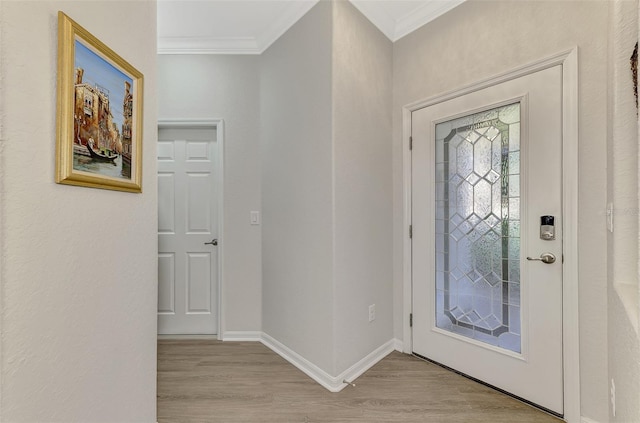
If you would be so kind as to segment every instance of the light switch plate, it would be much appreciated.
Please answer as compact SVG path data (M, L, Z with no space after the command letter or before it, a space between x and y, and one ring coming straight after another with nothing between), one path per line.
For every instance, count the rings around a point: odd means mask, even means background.
M260 223L260 215L259 211L251 211L250 214L250 221L251 225L259 225Z

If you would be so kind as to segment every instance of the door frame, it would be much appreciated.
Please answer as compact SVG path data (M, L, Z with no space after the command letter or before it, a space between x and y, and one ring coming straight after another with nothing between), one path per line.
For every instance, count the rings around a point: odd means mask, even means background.
M402 253L403 289L402 325L403 329L403 352L411 354L413 350L412 329L410 323L410 314L412 310L412 244L409 234L409 228L412 222L411 198L412 176L410 142L412 115L413 111L439 103L501 83L559 65L562 65L562 168L563 252L563 369L564 419L570 423L579 423L581 418L580 409L579 325L578 294L578 117L578 47L568 50L463 87L459 89L408 104L403 107L402 165L403 173L403 249Z
M218 232L217 237L218 241L217 252L217 289L218 293L217 314L217 339L222 339L222 334L225 327L224 322L224 315L223 311L225 302L223 298L224 291L223 286L223 262L225 242L224 241L224 209L223 205L224 195L224 123L223 119L197 119L175 118L160 118L157 124L157 129L170 128L174 129L179 128L208 128L216 130L216 141L218 144L217 161L213 164L216 166L215 173L218 182L217 199L218 208L217 212L218 216Z

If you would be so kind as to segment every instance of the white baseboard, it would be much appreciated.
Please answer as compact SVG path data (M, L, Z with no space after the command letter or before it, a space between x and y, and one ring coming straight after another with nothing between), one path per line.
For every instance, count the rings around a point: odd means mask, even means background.
M158 340L217 340L220 338L216 335L194 335L184 334L186 335L178 334L158 334L157 337Z
M395 340L392 339L385 343L343 372L336 378L339 382L346 381L352 382L364 373L389 354L395 350ZM342 388L345 386L342 382Z
M269 335L263 332L261 342L266 346L303 372L327 389L332 392L338 392L346 386L346 384L337 382L337 378L333 377L320 368Z
M262 332L258 331L227 331L222 334L220 339L224 341L249 341L256 342L261 341Z
M382 345L355 364L337 376L332 376L302 356L264 332L256 331L225 331L220 338L222 341L259 341L331 392L339 392L348 385L344 381L346 380L351 382L361 375L394 350L402 351L402 342L397 339L392 339Z
M586 417L581 417L581 423L600 423L592 419L590 419Z
M403 341L396 338L394 338L393 341L393 347L395 351L404 352L404 345Z
M389 341L337 376L332 376L294 351L267 334L263 332L261 342L328 390L332 392L338 392L348 386L344 381L346 380L351 382L361 375L394 350L394 340Z

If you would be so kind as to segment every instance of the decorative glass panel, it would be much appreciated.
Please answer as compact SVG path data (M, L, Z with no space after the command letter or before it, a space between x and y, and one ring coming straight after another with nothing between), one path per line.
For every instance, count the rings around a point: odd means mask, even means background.
M520 324L520 103L500 107L437 124L435 128L436 140L436 317L437 327L516 352L521 352Z

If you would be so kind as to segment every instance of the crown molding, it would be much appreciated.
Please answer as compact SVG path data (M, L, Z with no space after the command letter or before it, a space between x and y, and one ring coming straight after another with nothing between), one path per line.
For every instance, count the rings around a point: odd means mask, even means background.
M259 54L263 51L259 48L259 42L253 37L162 37L158 39L158 54Z
M158 42L158 54L261 54L314 6L320 0L307 0L303 1L293 1L283 14L256 37L159 37Z
M357 9L387 37L392 41L395 41L396 26L396 22L394 19L379 8L375 6L375 3L370 0L350 0L350 3Z
M159 37L158 42L158 54L260 54L268 48L316 4L320 0L300 0L290 2L290 6L259 35L244 37ZM418 2L420 5L402 17L394 19L381 8L376 5L376 1L368 0L351 0L349 1L393 42L398 40L464 2L466 0L423 0Z
M391 39L394 42L414 31L420 27L442 15L452 9L463 3L466 0L449 0L445 1L435 1L423 2L423 4L406 15L396 20L395 24L394 35Z
M377 6L375 1L369 0L350 0L350 2L393 42L398 40L464 2L466 0L426 0L416 1L417 6L405 15L398 18L393 18L381 8Z
M290 5L283 14L258 37L257 42L261 53L265 51L268 48L290 28L308 12L320 0L306 0L302 1L292 1Z

